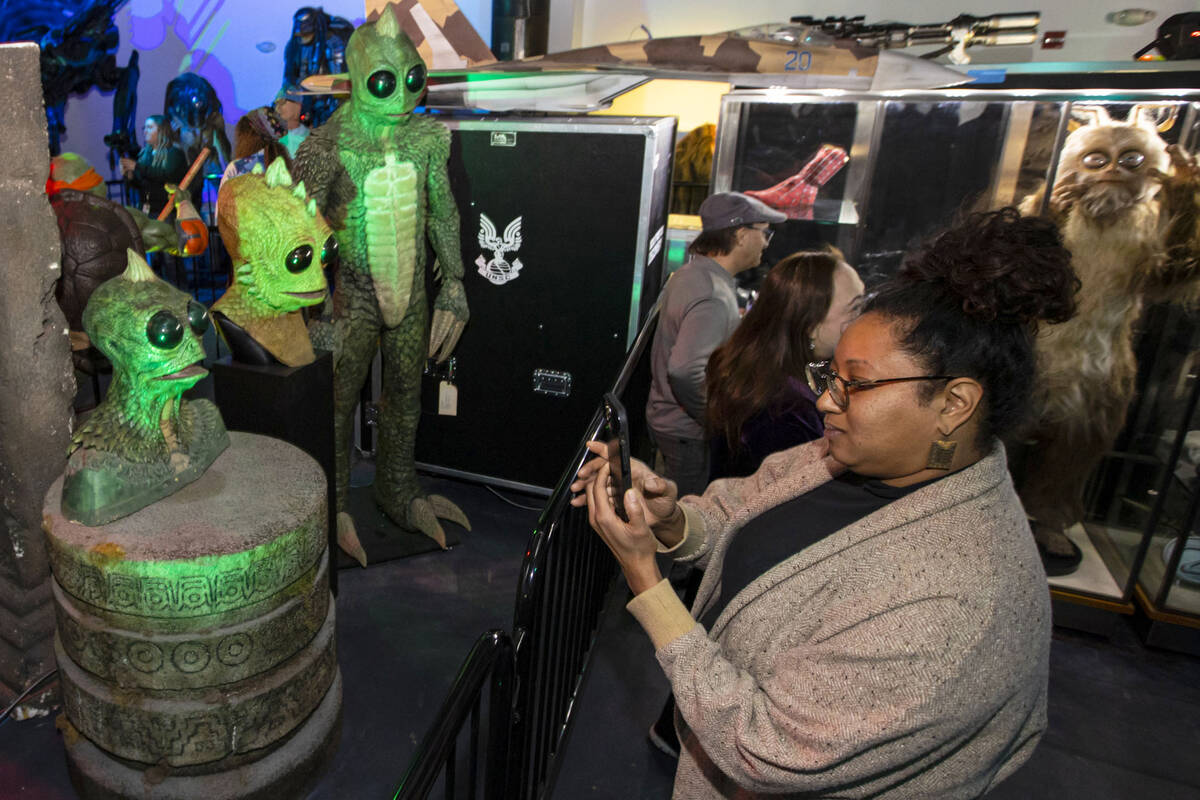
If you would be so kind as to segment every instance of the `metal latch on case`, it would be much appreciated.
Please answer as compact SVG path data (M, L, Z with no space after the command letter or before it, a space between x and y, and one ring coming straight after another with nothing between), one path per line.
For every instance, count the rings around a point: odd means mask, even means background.
M568 397L571 391L572 377L570 373L560 371L541 369L533 370L532 386L534 392L559 397Z

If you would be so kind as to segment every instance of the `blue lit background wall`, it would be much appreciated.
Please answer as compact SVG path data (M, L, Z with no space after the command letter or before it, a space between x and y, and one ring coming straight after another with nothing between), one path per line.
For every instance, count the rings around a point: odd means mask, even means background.
M222 103L231 141L234 125L245 111L272 101L282 81L284 47L290 35L294 11L310 3L281 0L130 0L115 16L121 39L117 60L123 67L132 49L140 50L141 76L138 89L138 119L161 112L166 84L180 72L193 71L207 79L214 87ZM72 97L67 104L63 150L77 152L89 159L101 174L107 174L106 152L101 138L112 128L112 95L94 90L86 95ZM490 41L492 0L461 0L458 5L486 41ZM326 0L320 4L326 12L360 25L364 17L364 0Z

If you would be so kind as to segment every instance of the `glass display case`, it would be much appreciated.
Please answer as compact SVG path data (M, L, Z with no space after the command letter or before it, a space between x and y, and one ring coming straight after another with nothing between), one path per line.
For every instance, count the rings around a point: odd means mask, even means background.
M1147 366L1121 440L1091 482L1089 506L1097 512L1085 525L1107 567L1118 580L1134 572L1133 595L1142 612L1138 625L1149 643L1200 654L1200 494L1200 315L1188 307L1162 304L1149 308L1143 318L1138 351Z
M787 213L764 259L768 266L791 252L828 243L840 248L870 286L897 268L906 250L962 212L1016 205L1033 214L1046 211L1045 186L1054 186L1059 154L1069 132L1102 112L1119 122L1134 113L1155 124L1164 143L1194 152L1200 123L1200 92L1191 90L954 90L868 94L770 90L734 91L723 98L714 165L713 191L744 191ZM1200 420L1193 419L1200 382L1200 319L1185 309L1200 292L1200 266L1193 281L1189 276L1171 296L1129 295L1130 307L1144 306L1130 342L1137 356L1136 394L1130 399L1125 427L1087 483L1084 518L1065 532L1083 554L1077 569L1050 579L1056 601L1105 612L1132 613L1136 598L1144 607L1200 620L1200 536L1193 530L1200 511L1197 470L1200 460ZM1056 618L1063 622L1075 613L1056 602Z

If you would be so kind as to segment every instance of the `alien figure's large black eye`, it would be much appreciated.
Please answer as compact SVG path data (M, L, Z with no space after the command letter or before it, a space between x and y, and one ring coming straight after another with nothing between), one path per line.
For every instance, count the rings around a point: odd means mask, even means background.
M322 265L328 265L336 260L339 246L335 237L331 235L326 241L323 246L320 259Z
M313 257L313 249L311 245L306 244L295 248L288 255L285 262L287 270L293 273L301 273L311 265Z
M188 306L188 319L189 325L194 333L199 336L203 335L207 330L209 323L207 311L204 306L194 301L189 301Z
M1084 166L1089 169L1101 169L1107 166L1111 160L1107 154L1099 151L1094 151L1088 153L1082 157L1081 161Z
M183 326L174 314L166 310L161 310L152 316L147 325L147 334L148 340L154 347L165 350L173 349L181 342L184 332Z
M411 93L416 93L421 91L424 87L426 80L426 68L424 64L418 64L410 68L405 77L405 83L407 90Z
M394 73L387 70L379 70L370 75L367 82L368 89L371 94L378 98L386 98L393 94L396 88L397 82Z

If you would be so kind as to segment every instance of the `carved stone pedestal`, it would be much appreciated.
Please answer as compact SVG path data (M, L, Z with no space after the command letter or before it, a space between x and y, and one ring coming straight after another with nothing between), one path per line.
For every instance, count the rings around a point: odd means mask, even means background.
M231 445L199 480L161 501L106 526L88 527L67 521L59 511L61 480L52 486L46 497L45 524L53 574L57 630L55 646L62 680L68 761L76 788L84 798L139 797L203 800L302 796L336 746L340 720L341 686L335 651L334 607L328 590L326 488L323 470L309 456L285 442L253 434L231 433Z

